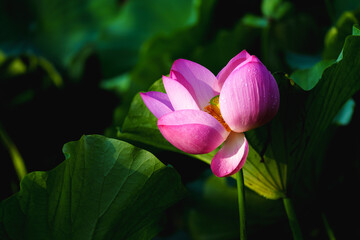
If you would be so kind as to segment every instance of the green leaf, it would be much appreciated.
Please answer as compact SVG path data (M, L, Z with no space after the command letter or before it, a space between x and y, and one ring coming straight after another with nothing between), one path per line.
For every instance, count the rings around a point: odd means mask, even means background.
M358 24L354 24L353 26L352 35L357 36L359 36L360 34L359 26ZM342 49L336 61L336 62L340 62L338 61L342 60L343 56L343 51Z
M360 36L360 28L359 24L354 24L353 26L353 30L352 35L356 36Z
M314 66L308 69L304 69L298 70L291 74L290 78L305 91L308 91L315 87L318 82L321 78L323 71L328 67L334 63L334 60L322 60L314 65Z
M182 197L185 192L179 176L173 168L165 166L149 152L135 147L125 142L96 135L84 136L78 141L65 144L63 150L66 160L53 170L46 172L34 172L27 175L21 183L20 192L1 202L0 207L0 238L5 239L152 239L160 229L158 222L163 211Z
M286 196L286 182L287 166L283 163L277 161L266 156L261 157L250 145L248 156L243 168L244 174L244 182L246 186L256 192L260 195L266 198L275 200Z

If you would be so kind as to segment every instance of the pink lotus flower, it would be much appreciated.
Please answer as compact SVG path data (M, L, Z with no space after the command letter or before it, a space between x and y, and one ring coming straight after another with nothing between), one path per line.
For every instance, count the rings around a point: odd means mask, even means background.
M272 75L256 56L252 56L244 50L228 62L216 77L206 68L192 61L181 59L174 61L169 77L163 76L163 83L167 93L155 92L140 93L144 102L149 109L158 119L157 125L161 133L172 145L185 152L192 154L202 154L211 152L223 143L222 147L213 158L211 164L211 169L216 176L221 177L233 175L241 169L245 162L249 148L248 143L243 132L259 127L272 119L278 111L280 98L277 84Z

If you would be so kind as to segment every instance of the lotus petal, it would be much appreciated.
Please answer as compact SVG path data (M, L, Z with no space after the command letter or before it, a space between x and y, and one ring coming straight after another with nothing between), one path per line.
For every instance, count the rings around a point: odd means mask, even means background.
M164 115L174 111L174 110L167 95L165 93L159 92L152 91L144 93L139 93L148 109L153 113L156 118L160 118Z
M238 133L232 132L228 137L221 149L217 153L212 160L211 164L211 168L214 174L219 177L226 177L234 174L240 170L244 164L246 160L248 154L249 148L248 143L245 137L244 133Z
M163 77L163 84L172 105L175 110L191 109L200 110L199 106L194 98L193 94L191 94L191 88L190 91L180 82L171 78L164 76Z
M158 121L158 127L163 136L173 145L177 148L185 152L193 154L204 154L212 151L222 143L226 139L229 134L220 122L218 121L208 113L198 110L179 110L162 116Z
M219 101L220 109L222 116L225 121L232 130L236 132L244 132L260 126L271 120L277 113L279 106L280 99L278 86L273 76L259 60L255 56L251 56L246 60L246 64L237 67L227 78L221 90Z
M218 84L215 75L206 68L197 63L187 60L183 59L179 59L174 62L171 71L177 76L181 75L192 87L196 96L196 100L200 108L202 109L209 104L210 99L219 94Z

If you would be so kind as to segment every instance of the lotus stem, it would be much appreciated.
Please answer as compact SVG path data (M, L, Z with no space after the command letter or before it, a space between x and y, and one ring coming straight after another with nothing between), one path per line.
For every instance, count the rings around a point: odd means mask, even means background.
M241 240L245 240L247 239L246 230L246 226L245 207L245 197L244 184L243 169L242 169L237 173L236 174L237 185L238 199L239 212L240 234L240 238Z
M303 239L301 231L296 215L292 202L290 198L285 197L284 199L283 197L283 201L285 209L289 222L291 230L293 235L293 239L296 240L301 240Z

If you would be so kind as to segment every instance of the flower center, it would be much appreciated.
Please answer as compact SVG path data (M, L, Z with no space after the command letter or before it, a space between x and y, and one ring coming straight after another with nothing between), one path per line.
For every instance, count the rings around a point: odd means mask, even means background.
M230 127L227 125L222 116L220 111L219 104L219 95L218 95L214 97L209 101L210 105L206 105L208 106L204 107L204 111L210 114L211 115L222 124L225 129L229 132L231 131Z

